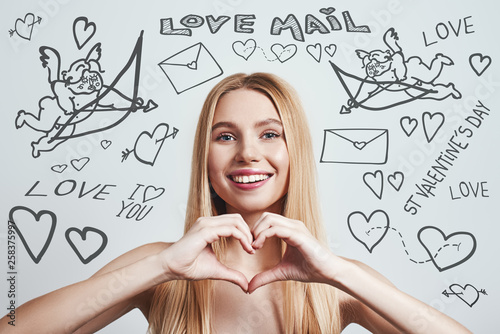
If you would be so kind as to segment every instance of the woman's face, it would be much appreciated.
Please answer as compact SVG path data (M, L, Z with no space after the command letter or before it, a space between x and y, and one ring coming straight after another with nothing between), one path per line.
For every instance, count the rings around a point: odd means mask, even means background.
M244 89L237 89L226 94L218 101L213 121L208 160L208 169L210 181L215 191L226 203L226 209L229 214L237 212L242 214L262 211L281 212L281 200L287 192L289 176L289 158L282 124L278 113L270 99L263 94L254 90Z

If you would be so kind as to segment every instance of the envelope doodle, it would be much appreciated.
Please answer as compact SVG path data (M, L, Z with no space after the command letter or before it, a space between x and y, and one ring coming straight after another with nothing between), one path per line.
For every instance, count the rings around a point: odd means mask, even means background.
M173 86L177 94L179 94L215 78L223 74L223 70L219 65L214 58L202 43L198 43L179 52L159 63L159 65Z
M384 129L326 129L324 132L324 139L320 162L325 163L364 164L386 164L388 155L388 130Z

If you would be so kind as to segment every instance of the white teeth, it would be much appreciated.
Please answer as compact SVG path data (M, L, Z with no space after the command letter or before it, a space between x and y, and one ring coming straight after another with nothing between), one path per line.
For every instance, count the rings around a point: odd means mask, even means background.
M249 183L258 182L266 179L270 177L269 176L265 174L255 174L257 175L252 175L246 176L248 175L240 176L232 176L232 180L237 183Z

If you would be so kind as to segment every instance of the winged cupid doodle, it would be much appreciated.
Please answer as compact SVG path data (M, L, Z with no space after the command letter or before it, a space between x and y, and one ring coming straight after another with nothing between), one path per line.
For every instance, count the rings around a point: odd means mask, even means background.
M354 75L343 70L331 61L330 63L336 75L349 97L348 101L341 109L340 114L350 113L353 108L361 108L372 111L380 111L420 99L428 99L441 100L451 97L455 99L461 99L461 94L452 83L445 84L436 82L444 67L454 65L452 59L442 54L437 54L428 66L419 56L412 56L406 59L402 49L398 43L399 38L394 28L389 28L384 35L384 40L387 50L373 50L369 52L362 50L356 50L356 54L362 61L365 72L364 78Z
M32 142L32 156L35 158L39 157L41 152L52 151L55 147L69 139L107 130L121 123L132 113L138 110L145 112L155 109L158 105L150 99L145 106L143 99L138 96L138 83L139 79L143 34L142 31L129 59L110 85L104 84L101 67L99 62L101 55L101 43L96 43L85 58L79 59L72 63L68 70L60 71L61 59L58 50L45 46L40 47L40 59L43 67L48 70L48 80L53 95L42 97L39 101L39 111L37 115L20 110L15 121L16 129L26 125L35 130L46 133L38 141ZM128 71L133 71L132 95L128 96L116 88L117 84ZM98 115L104 113L107 123L103 125L103 118Z

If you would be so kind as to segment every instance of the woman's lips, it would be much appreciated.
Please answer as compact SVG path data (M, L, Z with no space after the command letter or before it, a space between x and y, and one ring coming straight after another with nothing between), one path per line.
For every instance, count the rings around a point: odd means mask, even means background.
M240 171L235 172L228 175L228 179L232 181L233 184L239 188L244 189L252 189L257 188L265 184L272 176L272 174L267 173L259 171L240 170Z

